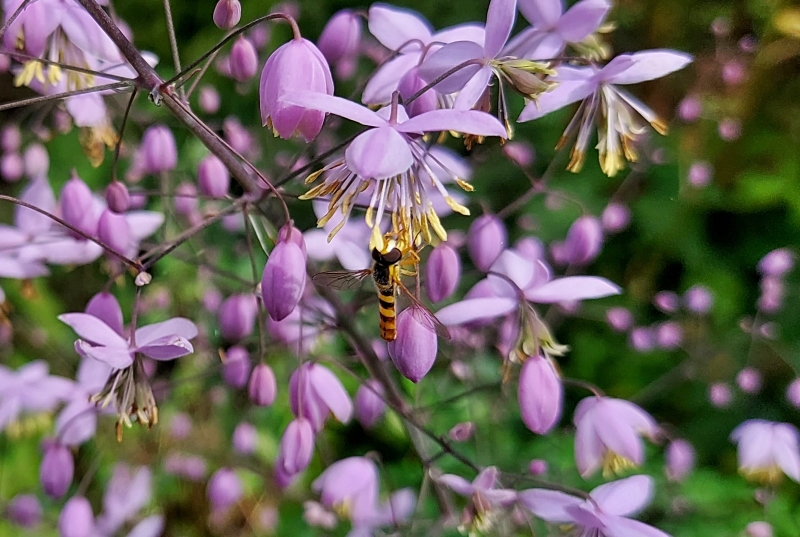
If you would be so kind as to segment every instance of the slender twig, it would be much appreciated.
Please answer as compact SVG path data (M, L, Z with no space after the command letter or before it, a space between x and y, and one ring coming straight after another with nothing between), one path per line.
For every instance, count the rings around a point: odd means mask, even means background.
M171 9L170 2L169 0L163 0L168 35L174 67L176 72L181 72L181 66L179 53Z
M246 234L246 239L252 274L254 282L258 282L260 279L258 268L255 261L253 245L251 224L248 217L247 204L243 208L243 212ZM257 314L257 322L259 338L259 362L264 359L266 351L266 336L265 332L266 320L266 311L262 300L257 300L258 311Z
M135 87L128 101L122 120L117 141L114 152L112 166L112 180L116 181L118 176L117 170L120 152L124 133L129 115L133 104L137 95L137 91Z
M126 82L116 82L105 85L64 92L56 94L40 96L7 103L0 105L0 111L2 111L39 103L58 100L81 94L95 93L103 91L120 89L132 86L132 81Z

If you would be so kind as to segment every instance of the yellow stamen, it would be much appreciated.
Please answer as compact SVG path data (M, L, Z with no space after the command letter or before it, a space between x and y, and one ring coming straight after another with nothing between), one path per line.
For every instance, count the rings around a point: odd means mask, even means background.
M470 211L468 209L457 202L450 196L445 196L445 200L447 204L453 211L466 216L470 215Z

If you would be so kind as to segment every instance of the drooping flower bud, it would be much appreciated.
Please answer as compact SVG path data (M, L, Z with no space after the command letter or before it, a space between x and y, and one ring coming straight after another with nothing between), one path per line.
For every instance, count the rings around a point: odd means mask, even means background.
M104 209L97 224L97 235L100 240L108 246L117 252L125 255L131 243L131 234L129 225L124 215L114 212L109 209Z
M72 481L74 473L74 461L71 453L68 448L54 441L45 441L44 448L44 454L40 468L40 481L46 494L52 498L57 499L64 495Z
M257 302L254 296L249 294L235 294L226 299L220 306L217 313L221 336L226 340L232 342L237 342L249 336L253 331L258 310Z
M41 521L43 513L41 504L34 494L21 494L14 497L9 503L5 510L5 516L13 523L24 528L32 528L38 525Z
M249 396L252 402L259 406L269 406L275 401L277 390L277 385L275 376L273 371L266 363L259 363L253 370L251 374L248 389Z
M467 244L468 252L476 267L483 272L487 271L505 248L508 242L506 229L502 221L495 215L488 214L477 218L469 228Z
M343 9L334 14L326 24L318 40L318 46L320 51L329 64L335 64L341 60L355 56L357 53L361 37L361 16L349 9Z
M166 125L152 125L144 132L140 149L142 153L144 170L150 174L157 174L170 171L174 169L177 163L177 149L175 140L171 131Z
M631 347L639 352L648 352L652 351L655 345L655 336L653 330L648 327L636 327L631 330L629 337L629 344Z
M548 465L547 461L540 459L532 459L529 464L529 472L533 475L541 475L547 472L548 468Z
M712 405L718 408L727 408L732 403L733 397L732 390L726 383L720 382L714 382L709 388L708 396Z
M627 227L630 222L631 216L630 210L627 206L620 203L612 202L605 208L601 216L601 219L603 230L609 233L617 233L622 231Z
M49 168L49 156L46 147L39 143L33 143L26 148L23 154L25 173L30 179L36 179L47 175Z
M461 263L457 252L446 243L441 243L433 249L425 266L425 288L430 301L438 302L447 298L456 290L461 276Z
M409 117L414 117L421 114L432 111L437 109L437 95L435 90L431 88L426 91L414 100L409 102L410 98L415 95L426 86L426 82L419 77L418 72L418 67L415 66L408 70L400 79L398 85L398 90L403 101L405 109Z
M759 272L765 276L780 277L791 271L795 263L795 254L787 248L781 248L772 251L765 255L759 262L757 267Z
M260 107L263 126L269 125L277 136L288 140L296 131L308 142L314 139L320 132L325 116L324 112L287 104L283 101L284 96L300 91L310 91L333 95L333 82L330 69L324 57L314 44L307 40L302 38L291 40L274 51L267 61L260 77Z
M692 95L688 95L678 104L678 114L681 119L686 122L689 123L696 121L700 116L702 112L702 104L699 98Z
M88 235L94 236L97 230L98 217L95 213L93 196L91 190L78 176L73 173L72 178L66 183L62 189L59 202L62 219L67 223L80 230ZM80 238L80 235L74 234L76 238Z
M174 207L177 214L187 217L191 217L197 210L198 203L197 200L197 190L194 184L189 182L182 182L175 188Z
M612 307L607 310L606 315L606 319L611 328L619 332L623 332L630 329L634 321L632 313L628 309L621 307Z
M280 321L286 318L297 306L302 296L306 283L306 263L305 246L301 235L297 236L292 230L293 226L289 223L280 230L278 242L272 251L264 269L261 282L261 289L264 306L272 319Z
M212 508L215 511L227 509L237 502L243 495L242 485L240 479L233 469L224 467L218 470L213 474L209 480L207 487L207 495Z
M321 365L313 363L304 363L290 377L289 388L290 406L295 416L307 418L316 432L323 428L325 421L331 413L342 423L346 423L351 419L353 411L353 405L346 391L337 377L328 369Z
M384 392L383 386L374 379L370 379L364 385L360 386L356 394L355 401L355 411L356 417L363 427L369 429L381 418L385 411Z
M66 502L58 518L58 528L60 537L90 537L94 524L94 517L91 505L85 497L81 496L74 496Z
M592 262L600 252L603 236L602 227L600 221L596 218L592 216L584 216L577 219L570 228L564 243L565 257L567 262L571 264L581 265L585 265Z
M234 450L241 454L248 455L253 453L256 446L258 435L256 429L252 424L245 422L240 422L233 431L232 443Z
M203 85L199 91L198 102L202 111L208 114L214 114L219 110L221 102L220 95L214 87L209 85Z
M521 168L527 168L532 165L535 158L535 151L532 145L526 142L514 141L508 141L503 146L502 151L505 156L514 163Z
M217 198L224 198L228 193L230 185L230 175L228 170L219 158L214 155L208 155L199 163L197 175L200 192L205 195Z
M212 16L214 24L219 28L224 30L228 30L236 26L239 22L241 18L241 5L239 0L219 0L216 5Z
M774 533L773 528L771 524L765 521L755 521L747 524L745 528L745 532L748 537L773 537Z
M687 290L683 298L685 306L689 311L700 314L704 314L709 312L713 306L713 297L709 289L702 285L695 285Z
M24 171L24 162L22 157L17 153L4 153L0 158L0 176L8 182L15 182L22 178Z
M424 317L422 311L416 307L408 307L397 316L397 336L395 340L388 343L388 351L391 359L402 375L415 383L420 381L432 367L435 361L438 350L437 334Z
M660 291L654 296L653 301L654 306L664 313L673 313L677 311L680 305L680 299L676 293L669 291Z
M660 348L667 350L674 350L681 346L683 339L683 329L679 323L672 321L667 321L657 325L655 329L655 341Z
M476 427L473 422L463 422L455 425L448 432L448 437L455 442L464 442L470 439L474 434Z
M526 426L532 431L538 434L547 434L560 419L562 410L563 394L563 385L551 362L547 358L540 356L532 356L525 360L521 369L519 381L518 396L522 419Z
M694 469L695 453L694 449L690 443L681 439L676 439L669 444L666 454L666 460L667 464L665 469L667 476L670 481L683 481L688 474Z
M222 376L225 383L234 388L242 388L247 384L250 373L250 357L248 351L239 345L228 348L225 354L225 360L223 364Z
M4 153L14 153L18 152L21 146L22 139L19 127L15 124L8 124L0 130L0 149Z
M790 404L796 408L800 409L800 378L795 378L787 387L786 392L786 396L787 400Z
M704 161L700 161L692 164L689 169L687 177L690 184L695 187L700 188L707 186L712 180L714 171L710 163Z
M130 196L127 187L122 183L118 181L112 181L112 183L107 187L105 197L109 209L117 213L125 213L130 207Z
M276 466L280 466L282 471L287 475L292 476L304 470L310 462L313 454L314 444L314 431L310 422L306 419L301 417L290 422L283 434L280 444L280 449L276 461Z
M737 384L742 391L746 393L753 394L757 393L762 388L763 379L760 371L752 367L745 367L737 374L736 379Z
M258 59L256 50L251 41L244 36L240 36L234 43L232 47L229 59L229 65L232 78L240 82L244 82L252 78L256 74L258 67Z

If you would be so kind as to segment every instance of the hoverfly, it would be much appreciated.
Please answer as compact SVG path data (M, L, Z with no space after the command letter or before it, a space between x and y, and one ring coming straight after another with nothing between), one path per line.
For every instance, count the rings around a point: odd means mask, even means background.
M418 265L420 259L412 245L390 238L389 234L384 238L375 226L370 245L373 262L372 268L352 271L333 271L317 273L312 279L315 283L338 289L353 289L368 276L371 276L378 293L381 337L387 342L395 340L397 336L396 327L397 314L396 301L397 291L402 292L415 308L422 312L421 318L430 328L446 339L451 338L446 328L419 300L401 281L401 275L415 276L417 271L404 268Z

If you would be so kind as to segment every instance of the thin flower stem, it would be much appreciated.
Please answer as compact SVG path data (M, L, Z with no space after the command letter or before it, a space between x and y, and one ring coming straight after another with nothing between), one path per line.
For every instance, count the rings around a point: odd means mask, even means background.
M128 101L122 120L120 127L119 134L115 147L112 164L112 180L115 181L118 179L118 162L124 133L129 115L133 104L137 95L138 89L134 88Z
M6 32L18 17L24 10L33 0L24 0L19 6L8 18L4 24L0 28L0 40L1 42Z
M566 385L574 386L585 389L593 393L597 397L604 397L605 393L601 389L595 385L589 382L574 378L564 377L561 381Z
M36 206L10 196L4 195L0 195L0 201L7 201L34 211L45 216L58 223L85 239L95 243L108 253L118 258L138 272L143 270L142 265L136 261L130 259L121 253L107 245L102 241L80 230L56 216Z
M176 72L181 72L181 66L179 53L171 9L170 0L163 0L168 35L174 67Z
M78 90L74 90L56 94L40 96L7 103L0 105L0 111L17 108L29 105L58 100L77 95L100 92L110 90L116 90L130 87L134 84L130 82L116 82L101 86L97 86Z
M471 65L480 65L482 60L476 59L471 59L461 63L447 71L419 90L406 100L404 100L404 103L411 103L438 84L450 76Z
M56 66L64 70L82 73L94 76L98 78L104 78L121 82L133 82L132 78L112 74L102 71L97 71L90 69L64 63L26 54L22 52L0 50L0 55L12 56L13 58L34 61L50 66Z
M199 70L196 75L192 75L194 80L189 88L186 92L185 98L188 101L201 81L208 69L212 64L216 57L219 51L215 51L211 56L209 56L205 62Z
M506 206L497 213L498 218L505 219L521 207L537 194L545 191L545 185L550 179L556 168L556 164L561 165L561 159L558 157L567 153L562 151L561 154L557 154L550 162L538 181L532 181L531 187L524 193Z
M254 283L259 282L259 272L255 261L253 245L251 225L248 216L248 209L246 203L242 208L245 225L248 254ZM258 312L257 317L257 322L259 338L259 362L264 360L266 349L266 336L264 330L266 323L266 314L263 301L257 299Z

